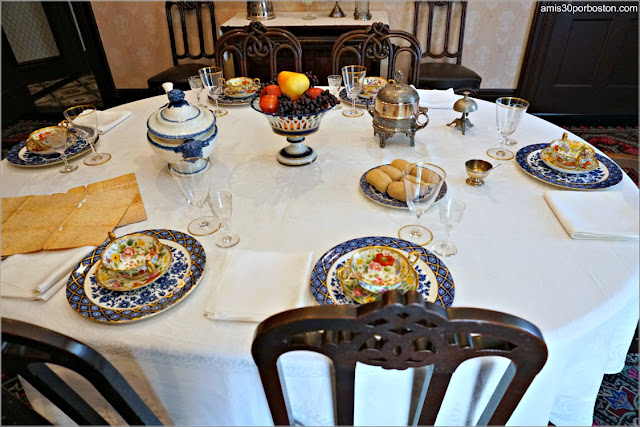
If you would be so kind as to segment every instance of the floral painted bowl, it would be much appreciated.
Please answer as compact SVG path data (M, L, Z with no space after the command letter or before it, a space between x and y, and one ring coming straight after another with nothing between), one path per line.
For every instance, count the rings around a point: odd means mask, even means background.
M152 284L162 276L170 267L172 260L172 255L170 249L162 245L154 263L146 262L144 268L129 270L123 272L119 272L105 268L101 263L96 269L95 276L97 283L103 287L115 291L128 291L136 289Z
M377 246L371 246L357 250L345 265L337 270L337 276L343 287L347 286L353 288L355 283L367 291L376 294L396 289L411 275L418 277L413 267L420 257L420 251L412 251L406 256L402 252L389 247Z
M384 292L375 293L371 292L364 288L355 280L350 280L342 281L338 280L344 292L356 302L360 304L365 304L380 299ZM411 269L404 281L395 289L404 292L412 290L416 290L419 284L419 278L415 270Z
M145 234L133 234L127 235L117 238L110 231L109 236L111 243L107 245L101 256L101 262L104 267L115 272L126 272L130 276L138 274L149 269L147 261L154 265L157 261L158 255L163 246L156 237Z
M49 127L41 128L31 133L26 141L26 146L27 150L33 153L41 155L55 154L57 152L49 147L46 141L47 136L53 135L55 132L59 132L59 126L51 126Z
M586 168L590 166L594 163L595 151L591 147L584 143L567 139L567 133L563 133L562 139L551 141L550 146L554 159L554 163L558 166L572 169L579 168Z
M260 86L260 81L258 78L254 79L246 77L235 77L237 78L232 78L225 81L223 79L222 83L224 87L223 91L224 95L228 96L232 98L244 98L254 94L259 90Z
M375 96L380 90L390 83L395 83L395 80L387 80L381 77L368 76L364 78L363 83L363 90L359 97L366 98L371 98Z

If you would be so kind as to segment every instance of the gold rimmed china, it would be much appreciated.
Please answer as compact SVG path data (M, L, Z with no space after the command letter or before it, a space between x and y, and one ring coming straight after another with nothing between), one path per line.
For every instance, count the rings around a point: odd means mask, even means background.
M155 262L151 268L136 271L129 274L129 272L119 272L106 268L99 260L95 273L96 282L101 286L107 289L115 291L129 291L142 288L155 282L171 267L172 255L170 250L163 244Z
M260 87L260 79L257 78L253 79L246 77L238 77L225 80L221 78L220 82L224 86L223 93L224 95L231 98L246 98L256 93Z
M599 167L599 163L597 159L593 158L582 166L569 166L560 162L558 162L551 147L548 147L540 151L540 158L548 167L561 173L574 174L580 174L590 172L598 168Z

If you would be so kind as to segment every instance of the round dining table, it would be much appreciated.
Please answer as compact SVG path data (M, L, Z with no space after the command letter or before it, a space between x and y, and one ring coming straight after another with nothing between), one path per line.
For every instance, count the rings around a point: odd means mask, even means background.
M213 155L212 191L225 190L233 194L233 212L229 228L240 236L239 244L226 250L215 245L220 232L197 238L206 252L206 267L195 289L170 309L139 321L114 324L92 320L72 310L64 287L46 302L2 297L2 316L42 326L88 343L112 362L164 423L180 425L267 425L273 423L250 348L257 323L210 319L203 314L213 286L217 286L226 257L236 251L313 252L313 266L327 251L348 240L371 236L397 237L399 228L416 222L415 213L376 202L360 188L364 172L397 159L434 163L446 171L447 196L465 201L466 211L450 237L459 250L455 256L440 259L450 271L455 287L453 307L474 307L505 312L526 319L540 328L549 350L548 359L510 419L510 425L591 425L596 397L604 374L620 372L638 320L639 266L639 241L585 240L571 239L543 196L546 191L572 191L533 177L514 160L500 161L487 157L486 150L499 144L494 103L476 99L478 110L470 114L465 134L448 124L460 115L450 108L428 110L429 124L415 134L415 147L403 133L392 136L381 149L369 114L349 119L339 110L327 111L317 132L306 137L305 143L316 151L317 159L308 165L293 167L279 164L275 156L287 143L284 137L273 133L265 117L248 105L227 105L228 115L217 118L218 134ZM166 160L152 152L146 138L148 117L168 102L165 94L109 109L133 113L127 120L100 136L97 149L111 154L111 160L99 166L84 166L81 156L70 161L80 167L73 173L58 173L59 166L24 168L1 161L2 197L63 193L70 189L134 172L149 219L115 229L118 236L143 230L164 229L186 232L188 223L203 211L188 204L168 171ZM413 406L409 395L420 377L414 370L392 371L358 365L356 385L356 425L405 425ZM282 356L282 367L295 419L304 424L325 425L334 423L329 362L321 356L304 352ZM463 364L454 376L436 423L442 425L474 424L487 397L485 386L495 385L506 367L504 361L491 359ZM513 136L517 141L513 151L559 139L565 130L533 115L525 114ZM479 159L502 165L490 173L483 186L467 186L466 160ZM640 192L625 173L619 183L591 192L617 192L637 211ZM427 250L445 236L436 204L418 220L435 234ZM306 305L315 305L317 300L311 291L311 272L295 286L308 290ZM63 416L37 398L29 396L55 420L65 423ZM227 286L252 288L261 278L257 273L254 280L223 283ZM99 399L86 383L78 383L86 397ZM47 252L33 255L46 265ZM596 205L592 208L607 212L607 206ZM187 91L187 100L194 102L194 94ZM111 417L105 405L100 410ZM569 139L581 140L570 132Z

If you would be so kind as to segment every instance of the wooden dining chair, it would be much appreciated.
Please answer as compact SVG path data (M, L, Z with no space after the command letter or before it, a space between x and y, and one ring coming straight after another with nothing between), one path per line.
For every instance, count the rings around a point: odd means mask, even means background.
M165 1L165 10L169 32L170 44L173 62L173 66L151 77L147 81L149 88L161 91L163 82L172 82L175 88L186 90L190 89L188 81L189 76L198 76L198 69L212 65L204 62L196 63L191 62L185 63L179 63L182 60L214 59L215 55L213 50L217 39L214 1ZM174 16L175 12L179 17L178 26L174 22ZM196 39L197 34L197 47L193 43ZM208 20L209 25L202 25ZM195 16L195 21L189 18ZM198 24L194 26L187 23Z
M46 364L58 365L76 372L86 379L120 415L129 425L161 425L160 421L112 364L92 348L72 338L35 325L12 319L2 318L2 369L11 376L20 376L63 412L79 425L110 425L103 417ZM26 424L37 425L42 424L43 417L30 407L3 389L2 414L4 424Z
M465 360L482 356L499 356L510 359L510 363L478 421L478 425L505 424L534 378L546 363L547 348L539 329L527 321L505 313L473 308L445 308L425 301L417 291L406 292L391 291L384 294L381 300L358 306L341 305L300 308L279 313L263 321L257 328L252 347L252 355L257 364L274 423L278 425L290 424L293 420L287 396L283 391L278 369L278 357L284 353L299 350L313 351L327 356L333 363L335 391L334 396L337 415L336 425L353 425L355 371L357 362L389 369L402 369L427 366L427 378L421 393L425 400L418 403L413 424L433 425L453 372Z
M267 27L258 21L254 21L242 28L229 31L222 35L218 40L215 47L216 62L221 67L225 58L233 61L234 75L240 77L260 78L263 83L277 77L278 72L284 70L302 72L302 47L297 37L287 30L274 27ZM225 74L226 79L234 76Z
M420 30L426 25L426 42L421 56L428 60L422 62L417 87L429 89L446 89L453 88L457 94L469 90L473 96L477 96L482 79L479 74L461 64L462 60L467 5L467 1L414 1L414 16L413 35L419 39ZM429 59L441 59L443 58L454 59L456 63L429 61ZM444 14L444 27L436 25L441 21L435 18L439 14ZM426 14L421 14L421 9L426 6L427 10Z
M421 55L421 48L417 39L408 32L397 30L391 30L387 24L377 22L365 29L359 29L348 32L339 37L333 44L331 55L333 74L341 74L341 67L347 65L361 65L367 67L367 75L377 75L385 77L381 74L386 74L387 79L393 78L398 62L399 55L409 54L410 60L409 84L415 84L418 80ZM386 73L381 73L381 61L388 61Z

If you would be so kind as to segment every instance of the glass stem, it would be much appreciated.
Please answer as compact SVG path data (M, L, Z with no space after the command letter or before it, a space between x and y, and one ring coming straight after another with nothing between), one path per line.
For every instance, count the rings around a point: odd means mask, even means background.
M445 225L444 228L445 228L446 236L444 240L444 245L447 245L449 241L451 232L451 227L447 225Z
M60 155L65 165L65 167L69 167L66 154L64 152L60 152Z
M354 112L356 111L355 102L355 98L357 95L356 93L356 95L352 97L352 108L354 111Z

